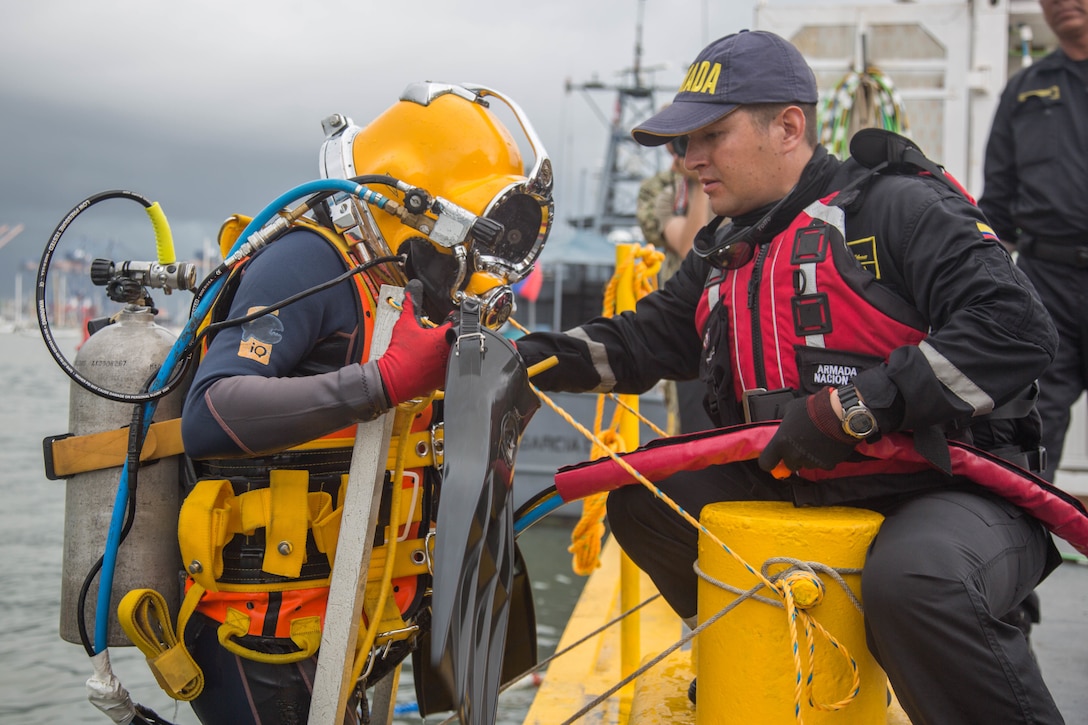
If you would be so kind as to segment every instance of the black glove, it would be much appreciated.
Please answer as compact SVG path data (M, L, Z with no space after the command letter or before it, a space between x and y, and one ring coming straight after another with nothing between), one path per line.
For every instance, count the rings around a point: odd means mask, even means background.
M601 384L601 377L584 340L561 333L549 332L533 332L518 339L513 343L528 368L553 356L557 357L558 363L554 366L535 375L531 379L532 384L545 391L585 392L597 389Z
M781 461L792 471L807 468L831 469L848 458L859 441L844 431L839 416L834 412L830 397L832 389L828 387L806 398L799 398L788 403L777 431L759 456L759 466L766 471L773 471Z

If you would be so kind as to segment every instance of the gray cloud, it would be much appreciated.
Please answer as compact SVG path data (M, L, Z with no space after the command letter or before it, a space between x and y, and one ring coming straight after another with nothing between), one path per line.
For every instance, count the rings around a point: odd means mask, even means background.
M577 197L602 161L607 132L585 98L565 92L566 81L583 82L595 74L608 84L620 81L616 71L632 66L637 0L562 0L530 6L496 0L421 0L399 15L390 4L236 0L230 3L205 0L166 4L121 0L100 1L56 0L5 8L6 38L0 50L0 224L25 224L25 231L0 251L0 297L10 297L13 268L38 258L56 224L80 200L106 189L126 188L160 202L172 226L179 256L185 257L215 235L222 220L234 212L254 214L287 189L316 177L322 117L341 111L363 124L393 103L407 83L425 79L480 82L506 92L526 110L556 164L558 217L573 216L593 204ZM661 84L674 88L687 62L708 39L751 24L751 4L716 9L703 29L706 2L647 0L642 62L669 65L655 74ZM125 243L154 253L150 226L118 201L87 212L86 237L125 238ZM614 98L607 94L595 97L599 109L610 115Z

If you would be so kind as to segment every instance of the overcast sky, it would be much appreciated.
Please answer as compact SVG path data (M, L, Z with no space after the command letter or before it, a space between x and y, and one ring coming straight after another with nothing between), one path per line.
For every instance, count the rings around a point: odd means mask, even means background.
M0 225L25 224L24 232L0 251L0 290L10 297L12 270L29 258L36 261L57 224L72 207L90 195L114 188L130 189L160 203L170 223L180 259L215 237L221 221L234 212L255 214L284 191L316 177L322 118L341 111L362 125L394 103L407 83L423 80L478 82L506 93L524 108L556 165L559 219L577 214L574 188L584 168L599 169L608 133L585 94L566 92L566 80L619 82L618 72L633 65L638 0L552 0L530 3L505 0L417 0L407 3L259 0L189 0L183 3L136 0L46 0L6 4L0 51ZM666 66L654 75L659 85L675 89L688 63L708 41L753 24L755 0L645 0L643 66ZM136 229L144 260L155 254L150 228L138 205L115 200L81 216L113 230ZM593 103L609 116L614 94L596 94Z

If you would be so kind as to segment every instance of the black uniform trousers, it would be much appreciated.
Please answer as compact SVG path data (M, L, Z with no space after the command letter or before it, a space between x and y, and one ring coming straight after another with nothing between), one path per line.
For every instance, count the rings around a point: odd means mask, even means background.
M1010 503L968 483L924 485L907 494L890 489L888 479L873 486L886 495L856 500L857 487L777 481L750 462L675 474L657 486L694 517L709 503L730 500L775 500L809 504L855 506L880 511L886 518L868 553L862 577L861 590L868 647L886 672L901 704L914 725L1000 723L1063 723L1021 629L1000 619L1019 604L1061 560L1049 534L1038 521ZM608 497L608 520L614 536L633 561L648 574L676 612L685 619L697 613L697 578L691 566L697 557L698 532L640 484L616 489Z
M1061 458L1073 404L1088 387L1088 317L1084 314L1088 306L1088 269L1061 263L1036 259L1020 254L1017 264L1031 280L1053 320L1059 335L1059 347L1055 358L1039 378L1040 393L1037 407L1042 420L1042 442L1046 449L1048 462L1045 478L1052 482Z

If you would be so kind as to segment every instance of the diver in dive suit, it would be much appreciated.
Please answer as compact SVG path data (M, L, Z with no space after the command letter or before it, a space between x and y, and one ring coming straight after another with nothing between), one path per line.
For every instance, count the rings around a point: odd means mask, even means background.
M334 198L250 258L232 275L214 314L216 320L241 318L330 281L362 262L384 260L364 273L241 324L220 330L206 347L182 413L183 439L194 474L178 528L188 578L187 597L199 598L183 637L205 677L204 691L191 705L203 723L302 723L307 719L333 558L356 423L371 420L400 405L412 422L398 434L412 436L417 453L398 482L387 472L384 487L403 486L411 509L395 533L403 545L423 551L435 519L442 420L440 403L428 399L444 382L453 334L448 319L466 294L480 300L484 320L497 327L509 315L509 284L527 274L543 246L552 217L550 188L525 175L517 145L472 87L430 83L410 85L397 103L362 129L340 115L328 118L321 160L323 175L336 179L381 174L427 191L434 204L418 211L416 228L356 201ZM419 631L430 581L425 564L404 576L394 571L395 606L375 613L391 631ZM463 216L490 219L492 235L473 239L467 256L438 240L444 211L452 202ZM370 352L382 283L405 287L404 303L386 350L375 358ZM366 672L371 683L415 646L415 641L392 639L397 657L375 659ZM383 509L374 548L383 546L392 514ZM391 183L380 192L403 201L402 190ZM352 707L344 722L356 722L359 707Z

